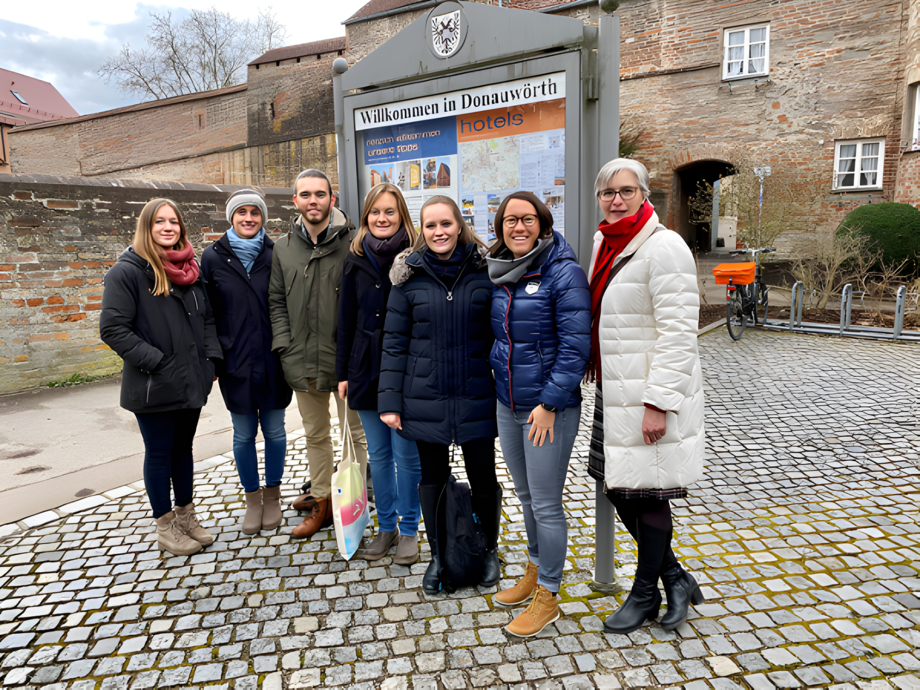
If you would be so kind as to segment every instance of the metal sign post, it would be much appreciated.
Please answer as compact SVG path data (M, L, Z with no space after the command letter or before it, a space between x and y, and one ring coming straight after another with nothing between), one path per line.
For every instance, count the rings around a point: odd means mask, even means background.
M620 23L618 15L604 14L599 19L598 54L598 70L599 92L598 105L600 166L619 156L619 77L620 57L619 53L620 33ZM596 481L595 494L595 573L592 585L597 591L614 592L619 589L615 582L615 510L605 494L603 481ZM599 208L595 202L595 217L599 219Z
M757 247L760 247L761 241L762 210L763 200L763 192L764 178L771 175L771 166L760 166L753 168L755 175L758 177L760 186L759 199L759 208L758 223L756 243Z

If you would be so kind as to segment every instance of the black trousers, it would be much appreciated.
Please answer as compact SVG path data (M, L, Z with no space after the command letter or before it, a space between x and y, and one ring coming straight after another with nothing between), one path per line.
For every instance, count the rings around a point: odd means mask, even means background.
M193 501L193 457L192 446L201 410L197 408L153 413L135 413L145 443L144 478L145 486L155 519L171 511L174 506L185 506ZM175 498L174 504L170 499L171 490Z
M495 465L495 443L493 438L475 439L460 445L471 491L472 497L493 497L498 487ZM421 463L421 484L425 485L442 486L446 484L450 473L450 447L444 444L416 441Z

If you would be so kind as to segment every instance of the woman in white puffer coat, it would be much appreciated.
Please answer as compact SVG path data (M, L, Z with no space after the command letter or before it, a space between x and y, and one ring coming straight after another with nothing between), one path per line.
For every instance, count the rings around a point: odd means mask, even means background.
M640 162L618 158L603 166L596 180L596 194L605 220L599 226L590 268L592 301L592 351L587 376L597 379L597 396L589 462L590 473L605 483L606 495L638 545L638 565L633 587L625 603L604 622L607 632L626 634L639 628L645 621L657 619L662 599L657 586L661 577L669 607L661 622L663 629L674 629L686 619L689 605L702 603L703 597L696 580L680 566L670 544L673 533L669 500L687 496L686 488L703 477L704 435L704 406L701 368L697 345L699 298L695 261L683 238L661 225L648 199L650 175Z

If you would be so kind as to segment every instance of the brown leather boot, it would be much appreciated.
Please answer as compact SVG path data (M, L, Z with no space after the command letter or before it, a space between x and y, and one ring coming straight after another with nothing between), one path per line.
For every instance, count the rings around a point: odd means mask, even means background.
M176 521L185 533L203 546L208 546L214 543L214 537L201 526L196 516L194 503L190 503L186 506L177 506L173 508L176 516Z
M262 490L262 510L261 529L266 530L271 530L277 528L281 523L283 518L280 503L280 485L273 487L264 487Z
M317 498L314 506L310 514L298 525L292 531L292 536L296 538L308 538L312 536L321 529L330 525L333 523L331 498Z
M158 547L162 550L177 556L189 556L202 550L202 545L190 537L177 522L177 518L175 512L169 512L156 519Z
M556 597L541 585L537 585L531 602L527 609L519 615L504 628L509 632L517 637L531 637L537 635L548 625L558 620L561 615Z
M528 601L532 598L537 585L538 570L538 566L529 561L524 575L518 583L512 587L499 592L493 596L493 602L501 606L510 607L516 606Z
M306 493L299 496L293 501L291 505L295 510L302 511L312 511L312 510L316 503L316 498L309 493Z
M245 492L246 506L246 511L242 523L241 530L244 535L252 535L256 534L262 529L263 513L263 496L261 488L253 492Z

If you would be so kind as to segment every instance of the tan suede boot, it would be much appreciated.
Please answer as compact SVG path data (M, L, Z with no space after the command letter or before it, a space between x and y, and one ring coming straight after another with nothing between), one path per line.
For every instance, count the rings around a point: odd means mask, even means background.
M560 615L557 598L541 585L537 585L531 602L527 609L519 615L504 628L509 632L517 637L531 637L537 635L548 625L559 619Z
M246 499L246 511L243 520L241 530L244 535L252 535L256 534L262 529L263 515L263 490L260 488L253 492L247 492L244 494Z
M174 512L169 512L156 519L158 544L160 549L176 556L187 556L192 555L202 550L202 545L190 537L181 527Z
M283 518L280 503L281 490L279 485L274 487L264 487L262 490L262 524L261 526L263 530L271 530L277 528L281 523Z
M183 532L203 546L210 546L214 541L214 537L201 526L196 516L194 503L191 503L186 506L178 506L174 507L177 522Z
M493 596L493 602L501 606L510 607L516 606L525 603L531 599L537 586L538 566L529 561L524 575L518 583L512 587L499 592Z

